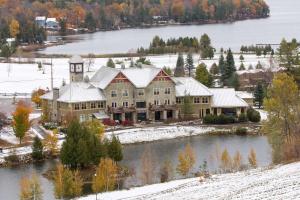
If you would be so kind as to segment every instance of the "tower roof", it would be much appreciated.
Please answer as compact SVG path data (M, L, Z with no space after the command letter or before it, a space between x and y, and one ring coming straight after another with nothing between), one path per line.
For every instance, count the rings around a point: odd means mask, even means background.
M81 56L79 55L74 55L70 58L69 63L83 63L83 60Z

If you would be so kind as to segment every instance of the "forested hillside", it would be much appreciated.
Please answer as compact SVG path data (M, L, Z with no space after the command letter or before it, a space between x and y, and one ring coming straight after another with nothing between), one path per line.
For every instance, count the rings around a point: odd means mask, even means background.
M232 21L253 18L260 18L269 16L269 6L262 0L80 0L0 0L0 29L1 33L0 38L15 37L24 42L33 43L44 39L44 33L35 26L34 20L36 16L42 16L53 17L57 19L62 27L64 32L66 28L87 28L91 31L117 29L125 27L130 27L145 26L162 23L168 24L169 23L207 23L221 21Z

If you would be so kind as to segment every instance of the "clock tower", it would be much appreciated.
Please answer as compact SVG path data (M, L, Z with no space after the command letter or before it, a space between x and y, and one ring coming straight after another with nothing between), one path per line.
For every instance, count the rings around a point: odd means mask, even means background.
M84 62L82 58L78 55L74 55L69 61L69 66L70 78L70 82L81 82L83 81L84 69Z

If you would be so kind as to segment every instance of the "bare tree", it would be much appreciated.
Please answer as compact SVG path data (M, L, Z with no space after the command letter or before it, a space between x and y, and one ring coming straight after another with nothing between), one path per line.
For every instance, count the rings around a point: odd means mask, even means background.
M89 55L88 53L87 61L86 61L88 69L88 72L90 72L91 67L94 65L95 61L95 55L90 53Z

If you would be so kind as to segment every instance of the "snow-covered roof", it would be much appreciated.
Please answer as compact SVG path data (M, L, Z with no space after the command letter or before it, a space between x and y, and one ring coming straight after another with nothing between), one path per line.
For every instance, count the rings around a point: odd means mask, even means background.
M93 115L96 119L100 120L109 118L109 116L103 111L101 110L97 113L93 113Z
M245 91L236 91L237 96L238 96L243 99L253 99L254 98L253 94Z
M79 63L83 63L83 61L82 57L78 55L75 55L71 57L69 61L69 63L76 63L74 64Z
M91 85L87 83L81 82L72 82L72 83L61 87L59 90L59 97L56 101L61 102L74 103L79 102L98 101L102 101L106 100L104 95L102 91L100 89L96 88ZM52 91L48 93L47 93L40 98L45 99L52 100L53 98L53 93Z
M151 66L146 66L144 64L141 68L137 67L123 69L109 68L111 67L102 66L94 75L90 80L91 84L96 87L103 89L105 89L110 82L121 72L136 88L143 88L147 87L156 76L161 70L161 69Z
M148 86L151 82L157 75L161 70L161 69L151 66L147 66L143 65L141 68L137 67L122 69L121 72L134 84L136 88L144 88Z
M56 18L47 18L46 22L57 22Z
M37 21L45 21L46 19L46 17L44 16L38 16L34 19Z
M249 105L241 98L237 95L235 90L232 88L215 88L210 90L213 95L212 102L212 107L233 108L234 107L248 107Z
M90 83L94 86L101 89L105 89L110 82L115 78L120 71L117 69L104 66L102 66L92 77L90 80Z
M189 77L174 77L172 78L176 85L175 87L176 93L176 97L182 97L187 95L194 96L212 96L212 94L207 87L194 79L195 78Z

